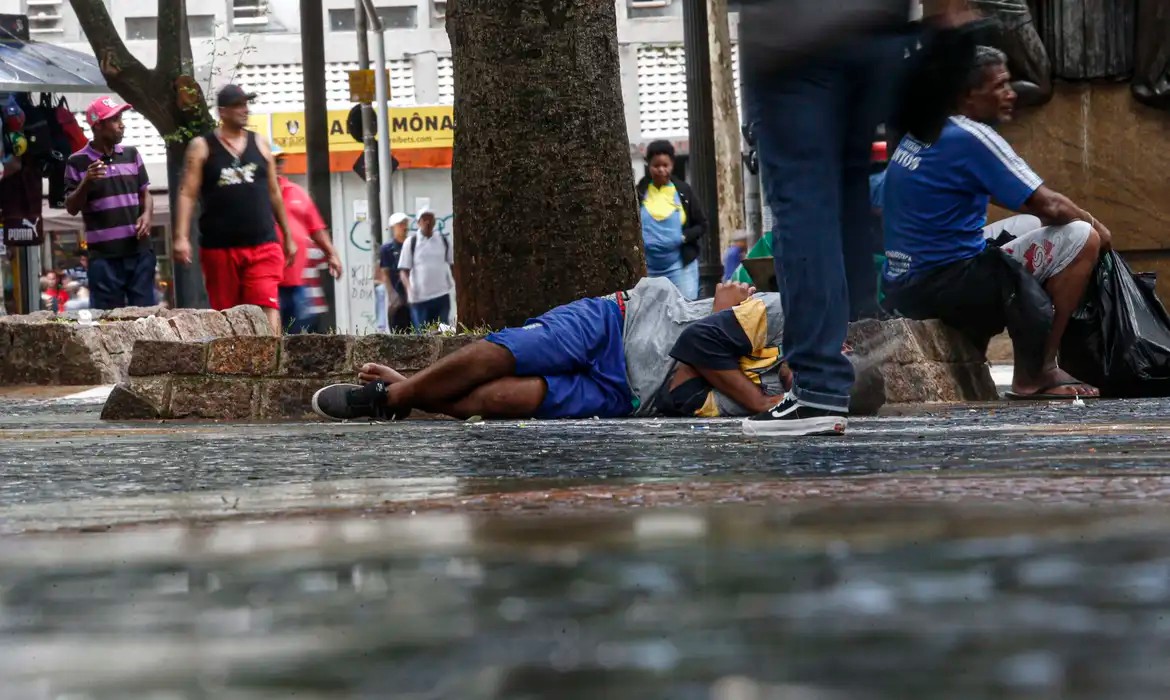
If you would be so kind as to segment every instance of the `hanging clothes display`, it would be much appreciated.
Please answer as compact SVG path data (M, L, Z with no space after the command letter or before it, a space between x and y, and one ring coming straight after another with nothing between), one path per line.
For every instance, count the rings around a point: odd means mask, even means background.
M25 246L40 245L43 239L43 179L48 178L51 199L63 205L65 162L70 154L72 145L59 122L50 94L42 93L36 103L28 93L11 93L0 99L0 161L3 165L5 175L0 181L0 218L3 222L5 244L9 246Z

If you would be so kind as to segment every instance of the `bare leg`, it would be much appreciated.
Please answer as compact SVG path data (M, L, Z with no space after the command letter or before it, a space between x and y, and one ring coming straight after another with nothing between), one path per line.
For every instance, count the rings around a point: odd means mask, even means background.
M443 358L417 374L399 381L388 383L388 405L394 408L419 408L425 410L434 410L428 407L448 405L468 396L476 389L485 384L511 376L515 370L515 360L510 351L498 345L485 341L479 341Z
M1017 360L1014 373L1013 391L1020 394L1034 393L1043 390L1047 393L1072 396L1076 395L1095 396L1100 393L1094 388L1083 384L1077 384L1078 380L1059 368L1057 360L1061 340L1073 313L1081 301L1099 259L1100 249L1100 238L1094 229L1081 252L1070 265L1045 283L1045 289L1051 298L1054 306L1053 324L1045 346L1044 362L1040 373L1033 377L1028 375L1026 369L1021 369L1021 362Z
M272 308L263 308L264 312L271 327L275 335L278 336L282 335L282 327L280 310Z
M547 389L543 379L536 377L503 377L478 386L465 396L449 401L429 401L424 397L415 407L426 411L463 419L475 416L492 419L516 419L533 417L543 401ZM404 375L385 365L371 363L361 366L358 379L363 383L380 380L392 385L408 381Z
M537 377L504 377L479 386L466 396L455 401L420 404L420 408L435 413L441 413L455 418L464 419L474 416L480 416L486 419L514 419L531 418L535 416L544 400L547 389L544 379Z
M716 370L694 366L679 362L669 387L673 389L694 378L700 377L713 388L753 413L759 413L769 410L782 400L782 396L767 395L740 370Z

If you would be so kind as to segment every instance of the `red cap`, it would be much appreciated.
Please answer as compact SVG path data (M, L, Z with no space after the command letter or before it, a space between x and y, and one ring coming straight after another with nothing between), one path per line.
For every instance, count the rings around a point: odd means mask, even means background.
M114 102L113 98L106 96L97 99L92 102L86 110L86 118L88 123L91 127L102 121L115 117L132 108L129 104L118 104Z

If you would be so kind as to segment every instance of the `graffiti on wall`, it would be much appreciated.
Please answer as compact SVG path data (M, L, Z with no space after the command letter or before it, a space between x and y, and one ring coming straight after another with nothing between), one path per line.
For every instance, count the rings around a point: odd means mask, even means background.
M369 226L356 223L350 229L350 243L359 250L365 252L371 252L373 248ZM435 231L440 234L453 235L453 213L441 217L436 215ZM409 221L408 234L412 234L418 231L417 220L415 214L407 214Z

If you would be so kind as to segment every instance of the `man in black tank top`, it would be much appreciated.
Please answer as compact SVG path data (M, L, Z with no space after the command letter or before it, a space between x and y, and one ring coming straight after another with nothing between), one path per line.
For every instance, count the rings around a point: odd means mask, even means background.
M221 123L218 129L192 140L187 150L173 240L174 257L179 264L191 263L190 224L197 199L202 200L202 213L199 222L201 234L201 265L211 306L220 310L243 304L253 304L263 308L274 331L281 333L278 289L285 267L295 260L296 244L289 230L273 157L267 142L246 129L249 115L249 102L256 96L229 84L218 93L217 101ZM274 220L283 235L277 236Z

